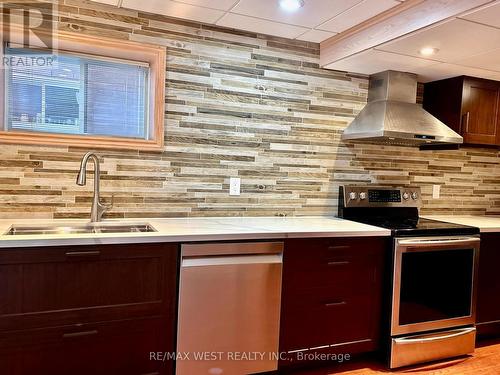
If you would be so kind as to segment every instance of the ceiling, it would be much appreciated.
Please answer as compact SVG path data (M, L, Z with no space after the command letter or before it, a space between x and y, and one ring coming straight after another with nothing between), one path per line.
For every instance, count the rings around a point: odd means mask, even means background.
M471 12L416 31L328 65L325 68L354 71L366 74L371 74L382 70L391 69L418 73L420 81L425 82L461 75L467 75L496 80L500 80L500 2L496 1ZM437 48L438 52L431 56L427 57L420 55L419 50L425 47Z
M399 4L405 0L304 0L304 6L294 13L287 12L280 8L278 0L93 0L97 2L147 12L185 19L248 31L258 31L265 34L313 42L320 42Z
M418 73L420 81L425 82L460 75L468 75L491 79L500 80L500 0L456 17L453 17L334 62L324 68L370 74L389 69ZM289 13L281 9L277 0L92 0L100 3L232 28L289 38L314 42L324 41L402 3L405 0L304 0L304 6L294 13ZM419 50L424 47L431 47L439 49L435 55L425 57L419 54Z

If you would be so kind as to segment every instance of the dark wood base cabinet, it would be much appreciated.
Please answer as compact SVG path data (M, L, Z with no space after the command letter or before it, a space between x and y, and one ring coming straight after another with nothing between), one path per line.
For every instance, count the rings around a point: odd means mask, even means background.
M134 244L128 245L86 246L4 249L0 251L0 350L0 374L5 375L45 374L49 375L128 374L173 374L173 361L152 361L150 352L173 352L175 348L178 244Z
M286 357L280 361L280 368L285 369L290 366L303 365L312 362L314 353L323 354L351 354L373 351L378 348L382 323L381 318L384 265L390 250L389 240L385 238L336 238L332 239L291 239L286 241L284 255L282 306L281 319L280 352L287 352Z
M500 233L483 233L481 236L481 243L478 273L477 308L477 324L478 336L481 338L486 338L494 336L500 337L500 274L499 270L500 262Z

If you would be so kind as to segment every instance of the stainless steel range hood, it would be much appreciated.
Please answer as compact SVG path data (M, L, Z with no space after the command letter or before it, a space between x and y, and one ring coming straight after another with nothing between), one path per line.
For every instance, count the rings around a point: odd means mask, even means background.
M392 71L384 71L371 76L370 80L367 105L344 131L341 139L350 141L407 146L446 145L457 145L463 143L463 138L442 122L427 112L420 106L416 104L417 84L417 78L415 74Z

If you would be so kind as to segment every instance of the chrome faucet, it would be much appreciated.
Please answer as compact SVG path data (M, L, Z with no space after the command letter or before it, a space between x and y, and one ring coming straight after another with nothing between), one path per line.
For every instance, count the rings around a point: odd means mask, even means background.
M80 186L84 186L86 183L86 178L87 166L89 159L92 159L94 166L94 191L91 212L91 222L99 222L106 211L112 207L112 206L105 205L100 202L100 162L98 156L92 152L87 152L83 157L81 163L80 169L78 174L76 183Z

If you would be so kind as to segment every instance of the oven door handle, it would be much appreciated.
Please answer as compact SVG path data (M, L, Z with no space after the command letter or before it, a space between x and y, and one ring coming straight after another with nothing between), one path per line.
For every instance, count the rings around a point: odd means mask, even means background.
M415 247L423 247L431 245L441 245L468 244L478 242L481 240L476 237L461 237L459 238L454 238L432 239L418 239L398 240L398 245L410 246Z
M406 344L423 342L427 342L438 341L460 336L469 334L477 330L475 327L466 328L457 330L450 334L445 335L428 337L414 338L397 338L393 340L399 344Z

